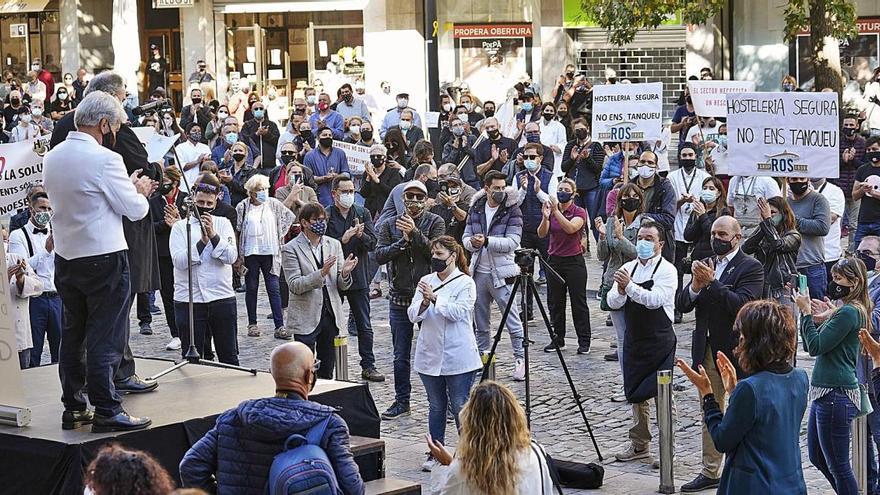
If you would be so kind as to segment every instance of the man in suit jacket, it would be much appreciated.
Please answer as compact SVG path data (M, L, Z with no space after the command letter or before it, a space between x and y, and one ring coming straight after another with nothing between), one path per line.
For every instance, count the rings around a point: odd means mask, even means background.
M334 338L340 330L346 327L342 309L340 293L352 285L352 273L359 260L352 255L345 259L340 241L324 235L326 228L326 213L319 203L307 203L300 211L301 234L282 247L282 266L291 294L286 321L296 341L304 343L316 351L317 358L323 363L318 372L319 378L332 379L335 365Z
M676 300L677 309L684 314L696 309L696 326L693 334L692 353L694 367L702 365L709 377L715 397L723 409L726 394L715 361L716 352L723 352L738 366L732 351L738 345L739 335L732 329L739 309L748 302L761 297L763 285L763 268L759 262L739 249L743 237L741 228L737 220L730 216L722 216L715 221L712 227L712 247L716 256L710 259L694 262L692 269L693 277L691 283L680 292ZM691 492L719 486L722 455L715 448L704 422L703 429L703 469L696 479L682 486L682 492Z

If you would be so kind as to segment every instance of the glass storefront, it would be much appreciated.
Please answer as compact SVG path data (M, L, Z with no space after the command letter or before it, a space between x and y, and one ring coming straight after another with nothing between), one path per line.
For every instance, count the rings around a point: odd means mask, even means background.
M61 58L59 13L57 0L53 0L43 12L8 14L0 14L0 53L2 53L2 65L4 70L11 69L18 79L24 80L32 59L41 58L44 68L52 73L57 82L62 79L60 62Z

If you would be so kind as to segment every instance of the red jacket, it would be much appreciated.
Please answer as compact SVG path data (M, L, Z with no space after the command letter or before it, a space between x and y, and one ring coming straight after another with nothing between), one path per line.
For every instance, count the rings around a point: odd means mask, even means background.
M46 87L46 99L45 104L47 108L51 100L54 96L54 80L52 74L48 71L44 69L41 69L37 76L38 80L42 81Z

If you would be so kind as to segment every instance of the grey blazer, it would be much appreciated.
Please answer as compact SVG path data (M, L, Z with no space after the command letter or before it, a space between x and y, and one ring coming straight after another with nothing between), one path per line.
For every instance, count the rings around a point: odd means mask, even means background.
M341 243L337 240L326 236L322 238L324 260L336 255L336 268L331 270L326 278L322 277L311 248L310 243L305 234L301 233L282 247L282 266L290 291L290 300L285 321L286 327L295 335L307 335L314 332L320 321L323 304L323 293L322 288L326 279L332 308L338 330L347 329L346 319L343 315L340 292L349 288L352 282L352 275L342 276L342 270L344 259Z

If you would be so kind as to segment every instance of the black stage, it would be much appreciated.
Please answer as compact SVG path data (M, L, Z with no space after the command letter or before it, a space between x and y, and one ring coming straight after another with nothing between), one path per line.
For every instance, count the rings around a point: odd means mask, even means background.
M120 434L116 433L92 434L90 426L66 431L61 429L61 391L57 365L29 369L22 372L25 394L32 413L31 425L21 428L0 425L0 493L33 494L81 494L83 471L101 446L111 441L149 452L157 458L179 483L178 465L185 452L212 427L218 415L245 400L274 395L274 381L268 373L259 373L255 376L248 373L204 366L190 365L159 379L160 387L152 393L123 396L123 404L127 412L135 416L147 416L153 420L152 426L145 430ZM364 384L319 380L309 399L336 407L353 435L379 438L379 416L368 387ZM164 360L136 359L138 375L151 376L174 364Z

